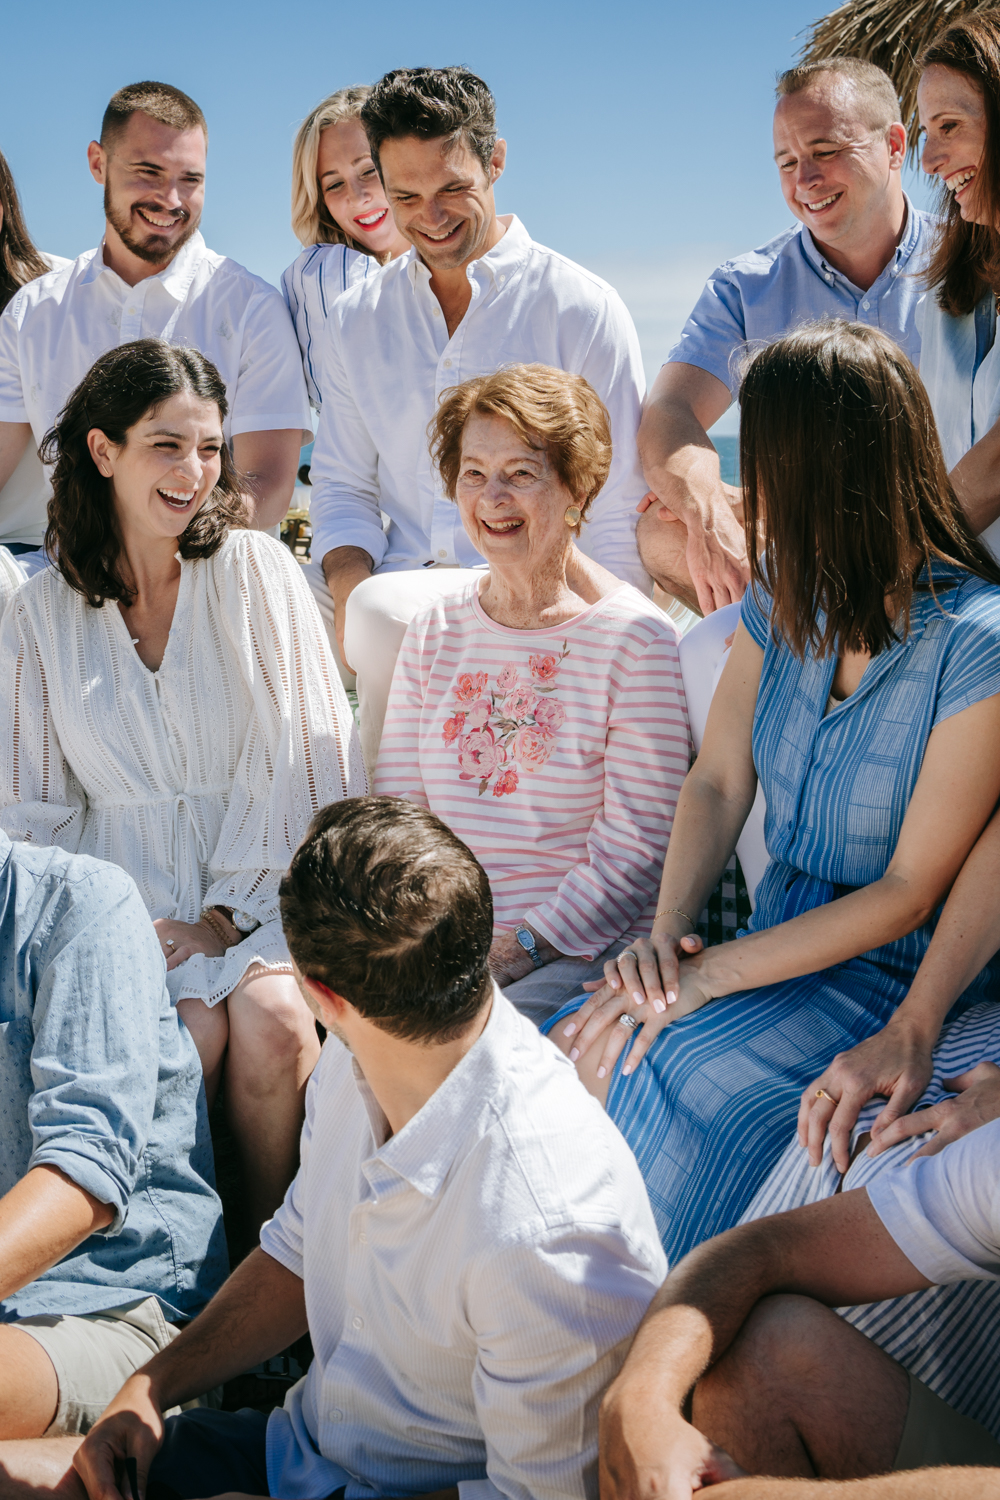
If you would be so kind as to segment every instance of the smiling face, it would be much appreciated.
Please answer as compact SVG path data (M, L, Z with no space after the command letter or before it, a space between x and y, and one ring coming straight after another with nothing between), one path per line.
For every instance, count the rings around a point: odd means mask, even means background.
M359 120L354 118L326 127L320 135L317 160L317 174L319 189L329 215L347 237L375 256L398 254L408 246L397 229L376 169L371 157L367 136Z
M820 75L812 84L779 100L774 117L774 147L783 195L793 214L811 229L817 241L844 250L861 250L869 236L881 236L897 209L896 198L901 192L899 175L905 154L905 132L901 125L892 125L887 133L873 129L857 99L853 83L834 74Z
M566 508L581 502L565 487L544 449L528 445L506 419L472 412L462 433L460 466L456 486L456 498L464 528L475 546L489 562L515 568L524 566L535 576L563 565L575 538L565 519Z
M954 198L963 219L973 223L988 223L985 205L977 204L977 177L985 152L987 126L982 94L976 83L967 75L939 64L933 64L924 71L918 86L918 105L921 128L926 133L920 161L924 171L939 178Z
M385 140L380 149L380 161L386 191L398 229L412 243L431 270L455 270L484 253L498 237L493 188L504 167L506 144L501 139L496 142L488 173L463 139L419 139L413 135Z
M122 446L111 443L98 428L88 433L88 447L101 473L111 479L112 497L124 537L149 541L180 537L215 487L221 474L222 425L217 405L184 390L164 401L158 409L149 412L129 429Z
M137 259L155 266L167 265L198 228L204 204L206 157L206 140L201 128L178 131L136 110L121 131L104 147L92 141L88 154L92 174L104 187L104 203L109 239L116 237Z

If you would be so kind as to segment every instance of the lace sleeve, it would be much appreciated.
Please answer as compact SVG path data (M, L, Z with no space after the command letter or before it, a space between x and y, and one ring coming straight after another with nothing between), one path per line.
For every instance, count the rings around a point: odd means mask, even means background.
M278 916L277 885L316 812L331 801L367 793L367 782L353 719L317 609L296 561L282 544L253 531L233 536L214 558L223 636L238 653L253 700L253 710L216 849L209 862L213 881L205 903L230 905L264 922Z
M51 715L45 668L30 616L22 599L16 597L4 614L0 632L0 701L8 706L0 725L0 825L11 839L43 845L55 845L75 853L79 843L86 803L82 790L65 761Z

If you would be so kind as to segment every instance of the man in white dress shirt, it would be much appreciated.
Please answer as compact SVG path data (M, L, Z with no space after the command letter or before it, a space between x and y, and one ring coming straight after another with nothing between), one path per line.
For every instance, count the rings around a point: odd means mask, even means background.
M492 903L487 877L468 849L428 810L388 797L344 800L318 813L282 884L282 918L304 997L331 1033L309 1084L300 1170L260 1243L190 1328L125 1384L74 1459L92 1500L118 1496L115 1466L134 1456L142 1491L148 1475L188 1500L232 1491L295 1500L433 1495L440 1500L596 1500L597 1408L665 1269L663 1254L639 1169L623 1138L553 1045L514 1009L490 979ZM316 1354L308 1372L269 1418L253 1411L188 1413L163 1423L162 1410L277 1353L308 1328ZM41 1441L0 1457L9 1477L83 1497L66 1478L75 1443Z
M257 525L271 528L283 518L292 496L302 443L311 437L310 415L297 340L280 292L234 262L209 250L198 230L205 192L207 128L199 106L181 91L163 83L145 82L124 87L112 98L104 115L100 139L87 148L91 174L104 187L105 233L100 247L20 288L0 318L0 490L17 467L29 443L39 445L68 397L98 357L112 347L152 335L202 350L217 366L226 385L230 411L224 433L255 501ZM39 496L41 531L49 486Z
M426 429L444 390L509 363L542 363L585 376L609 409L614 450L611 473L584 530L581 547L608 570L648 591L650 585L635 548L636 505L646 490L635 449L644 385L637 334L618 293L599 278L532 240L517 217L497 215L493 187L503 171L507 144L496 136L494 100L483 80L460 68L391 71L375 86L360 115L398 227L414 248L338 298L329 314L321 362L324 402L311 465L312 583L332 637L358 674L361 740L370 770L374 764L396 655L410 617L437 596L467 586L468 570L484 566L430 462Z

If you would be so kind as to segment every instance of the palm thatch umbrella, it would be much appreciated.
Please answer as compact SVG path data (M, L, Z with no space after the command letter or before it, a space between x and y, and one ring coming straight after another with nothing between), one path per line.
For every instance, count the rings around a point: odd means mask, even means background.
M952 22L976 11L995 8L1000 0L848 0L844 4L811 25L801 55L804 62L812 62L832 56L854 56L873 62L884 69L894 81L902 106L902 117L908 132L911 160L916 154L917 132L916 90L918 79L916 60L923 48L936 33Z

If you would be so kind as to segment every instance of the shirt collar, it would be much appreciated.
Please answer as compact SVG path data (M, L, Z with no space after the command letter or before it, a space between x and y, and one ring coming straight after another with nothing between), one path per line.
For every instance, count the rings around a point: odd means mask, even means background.
M921 217L914 208L908 196L904 194L906 209L906 218L902 235L889 265L901 269L909 259L918 242L921 229ZM800 230L801 241L805 255L816 272L825 279L832 276L858 291L845 275L827 261L820 250L807 226L802 224Z
M197 270L206 253L206 245L200 231L196 231L165 269L153 277L144 279L159 281L173 301L181 303L185 300ZM93 282L106 273L120 281L115 272L104 261L105 240L103 238L98 247L90 253L89 262L80 279L80 285Z
M483 1031L469 1051L415 1116L361 1167L374 1188L387 1169L427 1197L435 1197L440 1190L460 1151L464 1149L483 1107L499 1089L510 1069L510 1055L516 1039L518 1014L494 983L491 1012ZM355 1078L373 1123L384 1116L355 1062Z
M527 258L532 242L523 224L515 214L499 216L499 221L506 226L504 235L496 245L477 260L469 263L468 273L473 276L481 274L499 290L511 278ZM415 288L419 276L429 279L431 272L413 247L408 254L406 271L411 283Z

